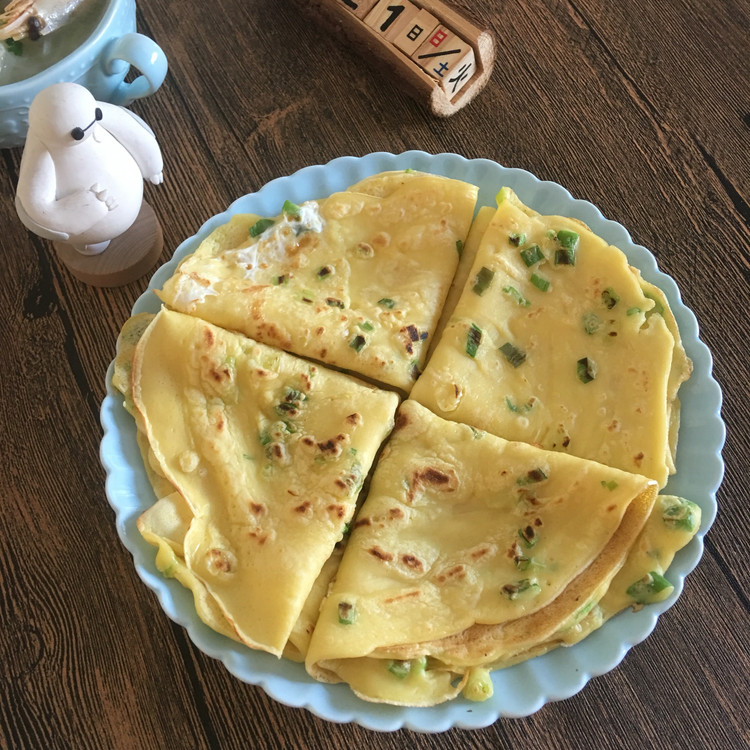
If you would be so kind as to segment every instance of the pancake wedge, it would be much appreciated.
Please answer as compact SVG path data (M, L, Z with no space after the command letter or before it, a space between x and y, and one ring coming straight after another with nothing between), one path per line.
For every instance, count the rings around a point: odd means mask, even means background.
M468 683L475 669L489 669L506 657L548 638L590 598L603 595L649 516L658 488L653 480L579 458L511 441L439 418L411 399L400 406L394 432L376 467L367 499L359 512L332 587L324 601L305 664L316 679L347 682L364 699L406 705L430 705L455 696Z
M482 428L507 439L531 443L651 477L664 487L673 467L679 413L678 388L689 375L691 366L664 295L642 279L623 253L589 231L581 222L563 217L543 216L524 206L511 190L502 188L496 214L485 231L471 273L452 316L411 396L443 417Z
M210 594L240 641L280 656L324 565L328 561L353 514L359 490L380 445L391 429L399 397L183 314L163 309L146 329L135 348L131 374L133 403L161 474L183 497L192 515L182 541L186 569Z
M393 172L372 181L374 196L350 190L299 205L285 203L274 219L238 214L208 237L193 254L185 259L158 294L167 307L243 333L258 341L335 366L408 392L424 363L427 348L458 263L457 243L464 242L472 220L478 189L467 182L412 172L403 180Z

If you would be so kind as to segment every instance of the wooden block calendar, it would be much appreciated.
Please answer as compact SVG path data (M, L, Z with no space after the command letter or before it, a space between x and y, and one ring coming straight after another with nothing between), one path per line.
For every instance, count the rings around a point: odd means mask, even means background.
M424 103L438 116L450 116L468 104L482 89L490 76L494 61L494 39L489 31L480 29L440 0L299 0L332 37L342 39L351 46L370 64L382 70L416 99Z

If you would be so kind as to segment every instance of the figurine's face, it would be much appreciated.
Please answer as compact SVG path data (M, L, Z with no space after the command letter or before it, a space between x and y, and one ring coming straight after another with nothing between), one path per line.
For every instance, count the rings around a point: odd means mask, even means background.
M62 83L53 85L45 89L36 96L29 110L29 131L37 136L49 148L61 148L70 147L83 142L90 137L99 140L99 122L102 118L102 112L92 94L85 87L72 83Z

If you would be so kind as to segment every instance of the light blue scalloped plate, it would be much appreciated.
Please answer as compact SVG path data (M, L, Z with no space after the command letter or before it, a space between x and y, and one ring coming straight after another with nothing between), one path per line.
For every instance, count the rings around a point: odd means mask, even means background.
M685 577L697 566L703 551L703 537L713 523L717 509L715 495L724 471L721 453L726 430L720 416L721 390L712 376L712 360L708 348L700 341L696 317L682 302L675 281L658 270L653 254L635 243L621 225L604 218L595 205L573 198L562 186L540 180L528 172L481 159L470 160L455 154L431 155L417 150L400 154L374 153L360 158L344 157L273 180L257 192L238 199L223 213L208 220L195 235L181 244L172 259L155 272L148 289L137 301L132 312L157 311L160 303L153 290L161 287L181 259L193 251L207 235L237 212L276 215L285 199L296 202L323 197L378 172L410 168L461 179L479 186L479 205L495 205L495 195L501 186L510 186L524 202L543 214L567 215L584 221L593 231L624 251L632 265L666 293L694 368L691 379L679 390L682 406L676 473L670 480L665 492L686 496L700 505L703 513L702 529L689 545L678 553L668 573L675 590L667 600L636 612L624 611L576 646L561 649L493 674L494 697L480 704L461 699L431 708L406 708L368 703L355 697L346 685L325 685L312 680L301 665L248 649L208 629L196 616L191 594L175 581L163 578L155 569L155 551L137 532L136 519L155 499L141 463L133 423L111 385L112 365L107 372L107 393L100 412L104 432L100 454L107 474L106 495L116 515L117 530L123 543L132 554L138 575L156 594L166 614L186 629L191 639L204 653L221 660L232 674L248 683L260 685L269 696L287 705L306 708L318 716L334 722L353 722L374 730L393 731L403 727L425 732L441 732L453 727L478 728L490 725L500 717L520 717L532 714L548 702L565 699L579 692L592 677L604 674L618 665L632 646L644 640L654 628L658 617L675 603L682 590Z

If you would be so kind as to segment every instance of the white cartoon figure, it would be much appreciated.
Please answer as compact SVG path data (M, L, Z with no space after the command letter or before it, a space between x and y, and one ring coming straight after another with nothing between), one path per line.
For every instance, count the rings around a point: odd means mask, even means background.
M43 90L33 100L29 112L29 130L21 162L16 197L16 209L23 224L38 236L70 245L83 255L95 255L103 252L112 240L122 235L132 226L139 214L143 200L143 179L159 185L162 181L163 160L160 149L152 131L145 122L123 107L97 101L87 89L75 83L57 83Z

